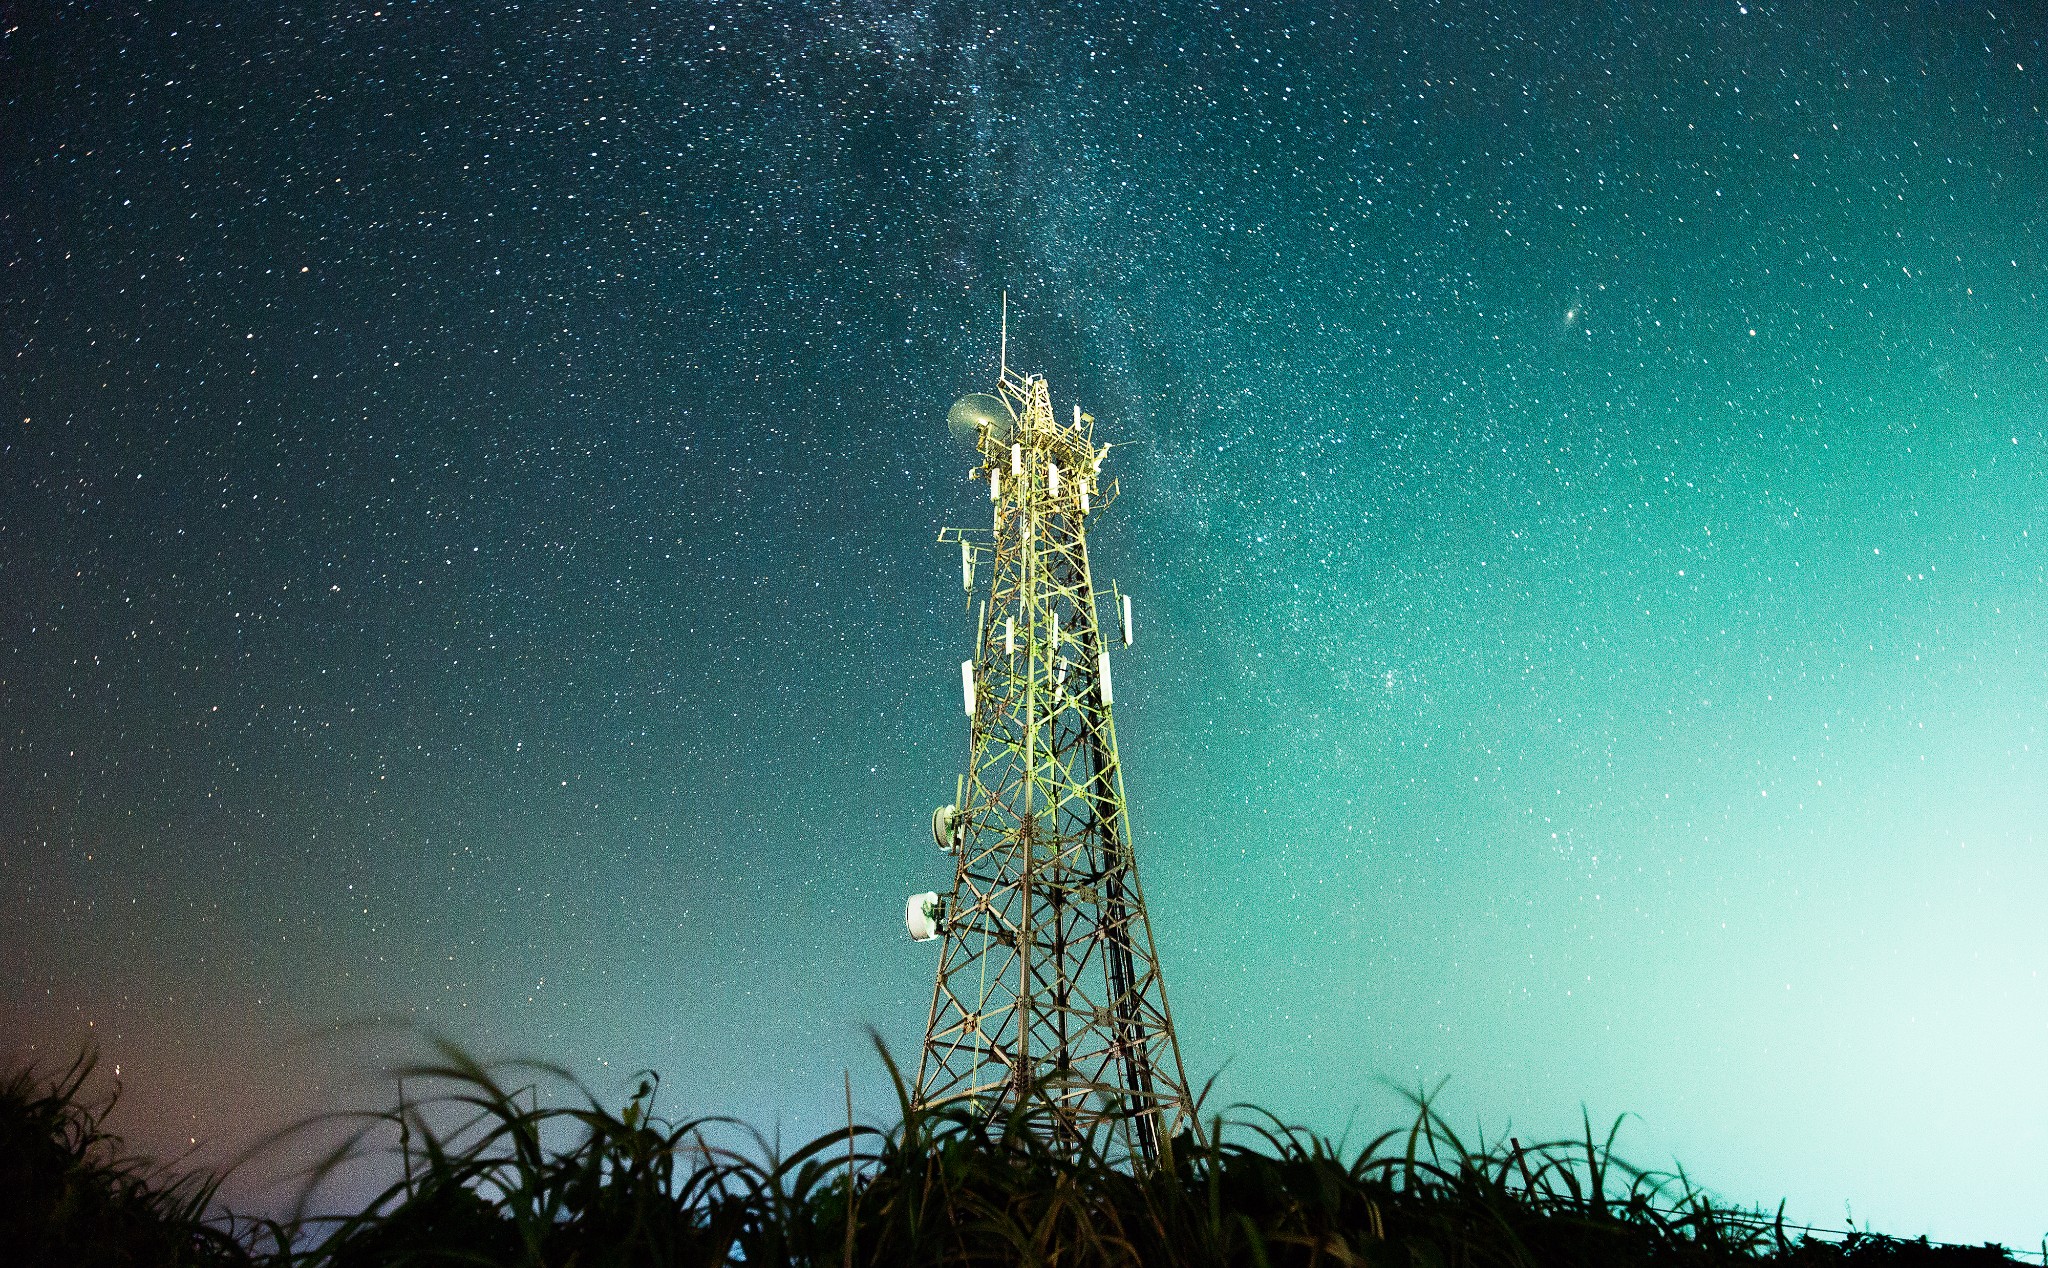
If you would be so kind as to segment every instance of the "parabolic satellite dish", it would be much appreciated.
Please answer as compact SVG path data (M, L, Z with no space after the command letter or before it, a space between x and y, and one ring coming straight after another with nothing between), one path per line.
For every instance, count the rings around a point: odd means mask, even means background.
M1014 430L1014 417L1006 404L998 397L982 393L964 395L954 403L947 416L948 429L957 440L971 447L977 444L981 430L985 427L991 430L997 443L1008 443Z

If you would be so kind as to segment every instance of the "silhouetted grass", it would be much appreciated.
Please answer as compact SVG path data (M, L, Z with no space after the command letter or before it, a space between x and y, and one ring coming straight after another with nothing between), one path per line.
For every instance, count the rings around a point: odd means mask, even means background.
M486 1068L444 1044L435 1062L405 1071L406 1085L432 1093L380 1113L340 1117L345 1136L306 1180L308 1202L327 1180L379 1166L399 1177L353 1214L238 1226L211 1210L213 1182L173 1178L122 1157L77 1096L90 1062L45 1085L18 1074L0 1092L0 1169L8 1213L0 1227L0 1261L25 1264L264 1264L343 1268L389 1265L857 1265L893 1268L981 1265L1452 1268L1598 1268L1605 1265L1781 1265L1785 1268L1991 1268L2016 1262L1998 1247L1949 1247L1864 1235L1838 1241L1808 1237L1772 1218L1720 1205L1682 1175L1639 1171L1615 1158L1612 1132L1550 1142L1467 1146L1421 1096L1414 1123L1351 1152L1266 1116L1239 1123L1232 1143L1219 1118L1203 1143L1183 1137L1159 1169L1136 1175L1094 1140L1060 1140L1037 1099L994 1124L963 1112L914 1110L893 1065L901 1119L891 1130L860 1126L832 1131L787 1154L732 1120L662 1118L651 1074L617 1114L560 1070L542 1066ZM532 1084L506 1087L505 1076L524 1073L568 1080L583 1104L543 1107Z
M284 1231L272 1223L235 1221L213 1209L218 1180L212 1176L179 1173L126 1151L120 1138L103 1128L115 1098L94 1104L82 1092L97 1059L86 1051L60 1074L46 1077L30 1066L0 1078L0 1264L97 1266L102 1265L228 1266L252 1264L263 1243L274 1253L285 1245Z

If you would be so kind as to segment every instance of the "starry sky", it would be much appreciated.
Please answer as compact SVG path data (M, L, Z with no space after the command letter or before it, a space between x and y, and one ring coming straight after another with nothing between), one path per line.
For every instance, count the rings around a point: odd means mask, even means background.
M1530 1138L1633 1111L1621 1151L1818 1223L2037 1245L2048 1139L2048 820L2048 23L2027 4L1407 1L1372 4L461 4L48 4L7 11L0 46L0 1032L15 1059L57 1060L91 1039L126 1083L126 1127L152 1148L218 1150L311 1110L388 1099L373 1073L422 1033L571 1065L605 1090L655 1066L672 1109L737 1112L796 1137L831 1125L850 1068L864 1116L893 1104L864 1028L914 1056L937 957L901 930L902 896L945 884L925 823L966 754L956 669L972 639L940 527L986 515L942 420L954 396L992 384L999 295L1010 293L1012 360L1097 416L1125 497L1094 523L1095 574L1136 595L1137 643L1117 664L1119 727L1145 888L1191 1076L1333 1134L1400 1122L1399 1088L1440 1081L1454 1122Z

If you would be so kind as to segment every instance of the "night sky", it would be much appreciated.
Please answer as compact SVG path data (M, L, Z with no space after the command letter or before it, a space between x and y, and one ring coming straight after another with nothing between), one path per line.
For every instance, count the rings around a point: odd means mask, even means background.
M1141 869L1190 1076L1325 1131L1403 1122L1397 1087L1438 1081L1455 1124L1533 1137L1634 1111L1621 1152L1818 1223L2038 1245L2048 1208L2048 18L2032 4L1632 3L896 5L25 5L0 26L0 1033L8 1056L58 1062L89 1038L122 1070L129 1132L155 1149L229 1145L314 1109L389 1101L374 1074L423 1033L571 1065L609 1093L652 1065L672 1111L737 1112L797 1140L840 1116L844 1068L869 1118L894 1104L863 1027L914 1062L937 958L902 930L903 895L947 880L925 825L966 756L957 669L972 640L941 526L987 516L942 420L955 396L993 385L999 295L1010 292L1011 359L1096 416L1125 496L1092 522L1096 575L1136 595L1137 642L1116 667L1120 735Z

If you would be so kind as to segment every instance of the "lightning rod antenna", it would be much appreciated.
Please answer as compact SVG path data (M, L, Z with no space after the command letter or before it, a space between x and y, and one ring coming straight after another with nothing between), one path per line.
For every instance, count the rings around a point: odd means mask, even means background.
M1006 288L1001 293L1001 333L999 347L999 381L1006 374L1007 362L1007 293Z

